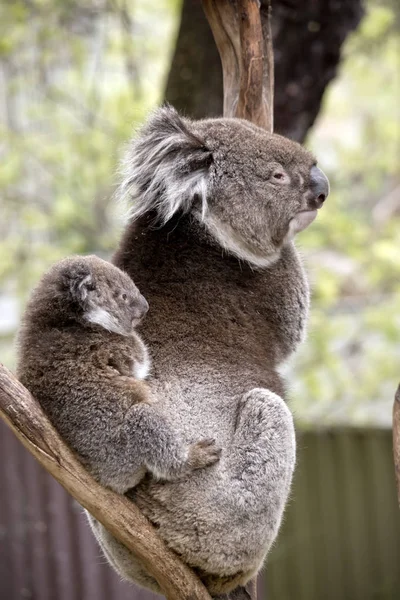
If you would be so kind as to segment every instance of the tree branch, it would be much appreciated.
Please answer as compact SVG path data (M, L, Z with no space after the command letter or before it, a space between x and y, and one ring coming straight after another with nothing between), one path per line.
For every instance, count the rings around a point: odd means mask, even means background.
M395 398L393 408L393 448L395 471L395 477L396 481L398 502L400 508L400 385L399 385L395 395Z
M273 128L273 60L272 39L270 23L271 13L269 2L267 10L260 11L260 0L203 0L203 6L209 23L221 58L223 73L224 101L224 116L244 118L271 132Z
M211 600L206 588L194 574L172 551L167 548L147 519L131 501L101 486L87 472L74 454L62 440L45 415L37 401L33 397L17 380L6 367L0 363L0 415L26 448L53 477L85 508L134 554L142 561L147 570L156 580L168 600Z

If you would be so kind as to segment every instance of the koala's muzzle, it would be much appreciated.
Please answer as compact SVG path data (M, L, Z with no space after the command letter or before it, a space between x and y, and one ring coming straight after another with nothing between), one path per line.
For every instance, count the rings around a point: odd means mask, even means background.
M328 179L322 170L316 166L312 166L310 173L310 188L314 196L315 200L316 208L321 208L321 207L329 194L329 183Z
M149 309L149 305L147 301L144 297L144 296L140 295L138 300L137 305L135 308L135 317L139 319L141 319L145 316Z

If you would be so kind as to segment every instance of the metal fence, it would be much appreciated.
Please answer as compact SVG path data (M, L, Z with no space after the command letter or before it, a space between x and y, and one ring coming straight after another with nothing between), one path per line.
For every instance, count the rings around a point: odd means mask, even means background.
M260 590L260 600L329 600L392 600L400 598L400 521L394 488L390 433L386 431L351 431L308 433L299 437L299 462L292 498L278 542L270 556L264 576L264 591ZM34 460L4 426L0 423L0 600L153 600L158 597L121 581L106 564L89 530L82 510Z
M400 600L400 512L397 505L392 454L391 432L387 430L335 430L330 432L308 433L299 438L299 462L291 501L275 548L268 561L267 581L270 600Z

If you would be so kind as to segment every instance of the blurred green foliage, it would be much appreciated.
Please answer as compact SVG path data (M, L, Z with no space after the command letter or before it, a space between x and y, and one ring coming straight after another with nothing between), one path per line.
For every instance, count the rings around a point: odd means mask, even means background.
M0 143L1 245L0 282L23 297L46 266L65 254L95 252L108 255L116 246L118 231L112 185L119 156L134 127L142 122L147 112L160 100L164 75L168 66L177 14L176 1L154 0L141 3L102 0L83 2L56 0L36 0L29 2L21 1L0 2L0 78Z
M347 40L339 74L327 93L321 115L310 137L310 144L330 178L331 194L315 225L298 238L312 271L313 297L309 338L296 359L292 381L293 406L303 422L346 422L390 424L393 397L399 377L400 353L400 5L390 2L369 2L367 13L358 31Z
M95 252L108 257L115 247L121 228L121 211L113 200L116 166L134 126L140 124L149 110L162 99L163 86L172 51L180 1L176 0L149 0L142 2L95 0L80 2L73 0L0 1L0 284L5 295L23 299L43 270L52 262L67 254ZM331 180L331 195L316 224L299 236L298 244L306 258L314 288L309 338L290 367L292 405L302 423L342 421L387 423L400 362L400 134L399 127L400 85L399 79L400 9L396 0L369 0L367 14L359 30L346 41L341 69L327 93L320 117L308 141ZM8 335L0 349L3 361L13 364Z

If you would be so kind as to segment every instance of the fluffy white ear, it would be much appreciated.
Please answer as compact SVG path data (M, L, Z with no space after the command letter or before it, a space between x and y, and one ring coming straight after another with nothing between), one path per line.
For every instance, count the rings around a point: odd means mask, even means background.
M156 211L159 220L164 224L179 210L188 211L194 198L198 197L201 202L203 215L206 209L208 172L213 156L202 140L192 133L173 107L166 106L155 111L134 140L124 162L124 180L120 190L122 195L130 198L131 207L129 211L130 217L134 219L149 211Z

